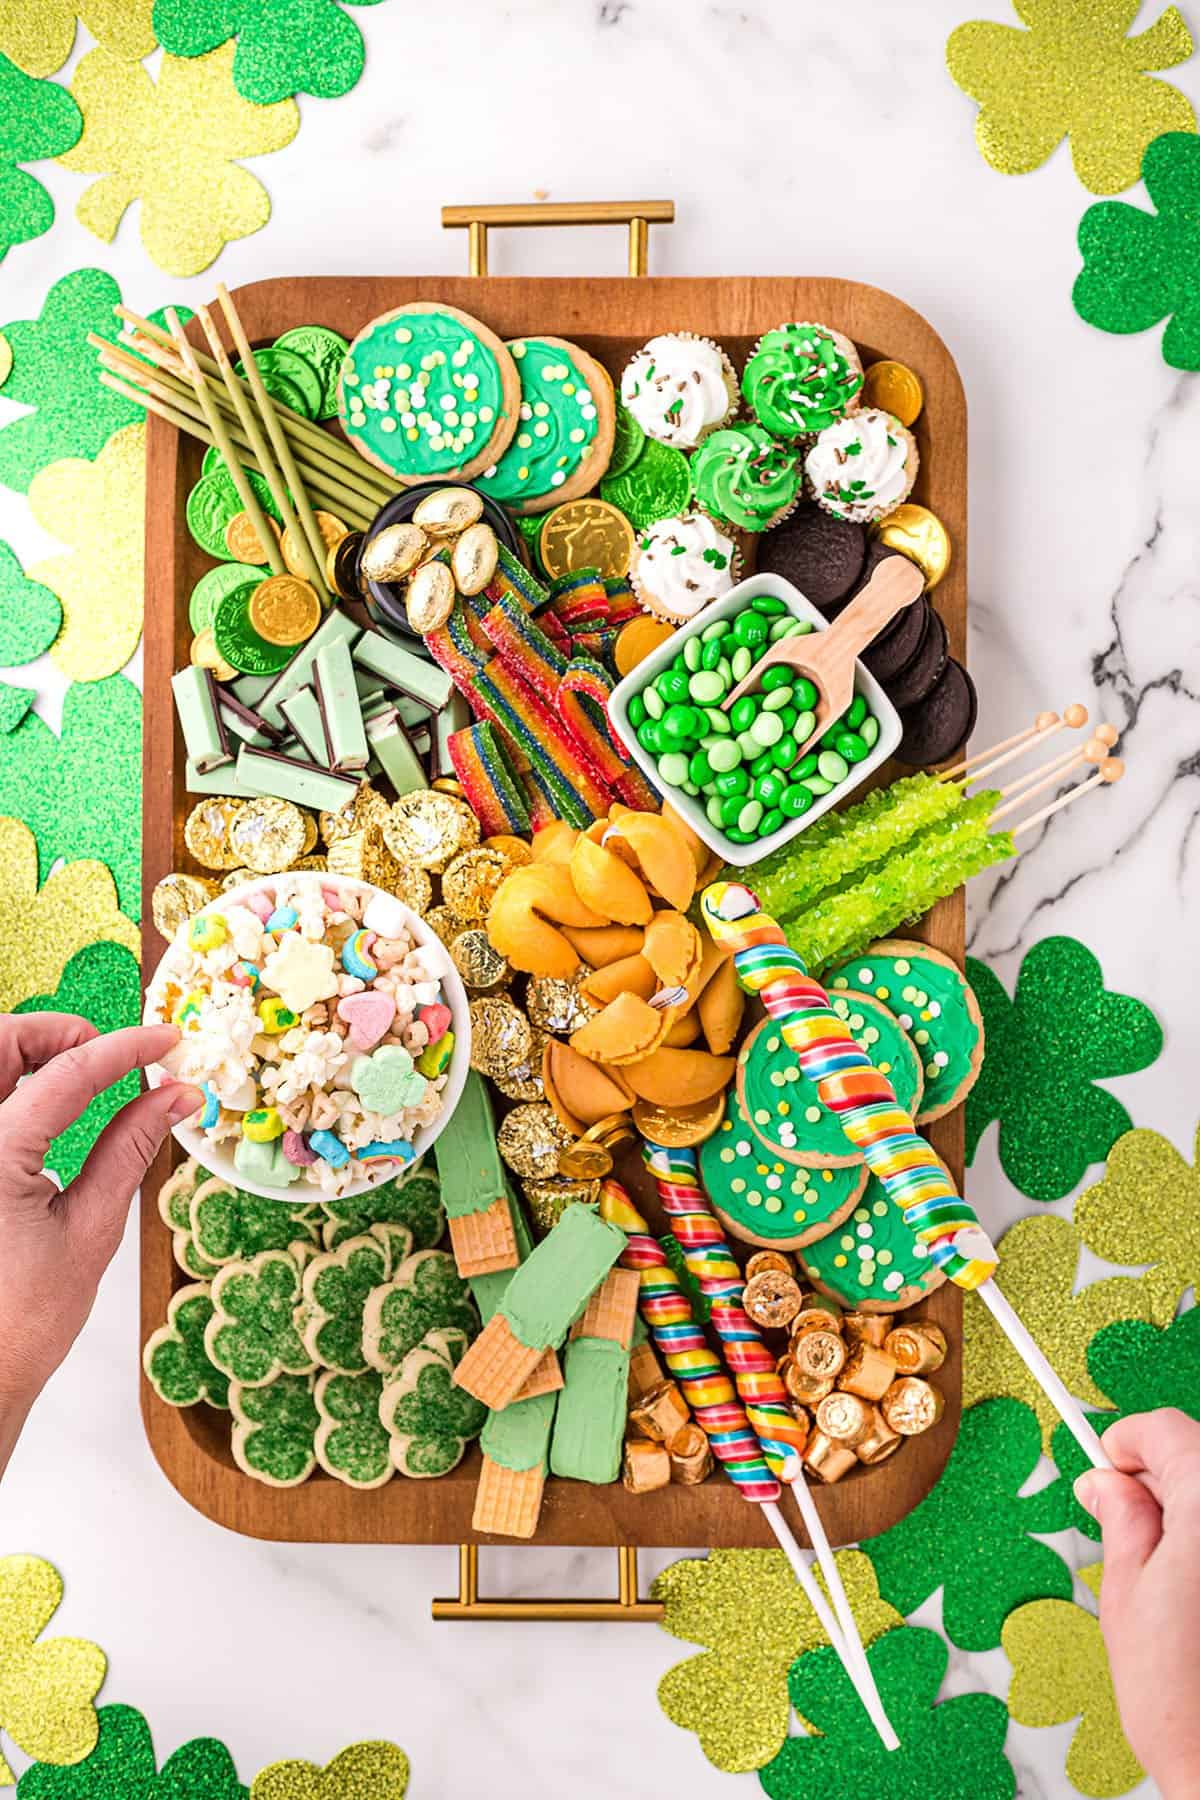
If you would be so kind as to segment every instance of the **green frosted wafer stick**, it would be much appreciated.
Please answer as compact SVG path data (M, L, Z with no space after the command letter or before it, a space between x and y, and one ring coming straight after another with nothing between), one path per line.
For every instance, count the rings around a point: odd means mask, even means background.
M550 1447L549 1466L555 1475L604 1486L618 1479L628 1402L629 1350L612 1339L583 1336L570 1341L564 1355L564 1385L559 1398Z
M480 1446L485 1456L505 1468L517 1472L545 1466L558 1393L552 1392L521 1401L515 1401L500 1411L490 1411L480 1437Z
M475 1070L469 1071L461 1098L437 1142L437 1161L444 1205L450 1218L461 1218L485 1211L508 1192L504 1166L497 1147L495 1117L483 1078Z
M622 1230L605 1222L587 1205L571 1204L555 1227L514 1274L499 1310L511 1332L526 1348L558 1348L591 1296L622 1253L626 1240Z

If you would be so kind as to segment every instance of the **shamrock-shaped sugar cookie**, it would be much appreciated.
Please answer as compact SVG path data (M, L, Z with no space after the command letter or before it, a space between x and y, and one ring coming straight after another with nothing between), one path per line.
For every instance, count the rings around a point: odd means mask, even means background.
M149 1727L139 1711L124 1705L110 1705L99 1710L99 1740L86 1760L71 1768L52 1767L42 1761L24 1772L17 1787L18 1800L193 1800L246 1800L247 1790L241 1783L227 1748L218 1740L203 1737L186 1742L167 1759L159 1772Z
M967 974L983 1012L987 1050L980 1078L966 1101L967 1161L972 1162L982 1134L994 1119L1000 1121L999 1158L1006 1175L1021 1192L1036 1200L1058 1200L1070 1192L1093 1162L1101 1161L1130 1122L1126 1109L1096 1081L1146 1068L1162 1051L1162 1030L1149 1008L1133 997L1106 990L1099 962L1079 940L1060 935L1042 940L1024 956L1012 1001L993 972L975 959L968 959Z
M380 1401L380 1420L390 1435L392 1460L401 1473L413 1477L435 1477L448 1473L463 1458L469 1441L478 1436L487 1418L487 1407L453 1383L453 1371L468 1345L464 1331L444 1330L431 1332L404 1359L398 1376L384 1387Z
M979 1403L963 1414L958 1438L937 1485L915 1509L883 1535L861 1545L874 1564L882 1595L907 1615L941 1587L944 1630L953 1642L966 1650L990 1649L998 1645L1002 1621L1015 1605L1034 1598L1071 1596L1071 1571L1057 1553L1028 1534L1054 1532L1068 1524L1068 1499L1058 1482L1022 1498L1020 1492L1037 1465L1041 1449L1039 1425L1032 1410L1014 1399L999 1398Z
M662 1627L676 1637L704 1646L702 1653L673 1666L659 1682L658 1700L667 1717L683 1729L694 1731L709 1762L731 1774L760 1768L778 1753L787 1736L789 1718L788 1671L798 1655L828 1640L783 1554L776 1550L714 1550L704 1559L684 1559L669 1566L653 1582L652 1597L664 1603ZM850 1604L865 1644L902 1622L901 1615L880 1598L873 1566L860 1551L842 1550L835 1555Z
M95 1745L99 1728L93 1702L107 1670L104 1652L86 1640L67 1638L38 1642L62 1600L63 1583L56 1569L41 1559L28 1555L12 1555L0 1558L0 1729L27 1755L57 1764L79 1762ZM0 1754L0 1785L12 1785L16 1778L4 1757Z
M389 1376L396 1375L409 1352L417 1346L428 1331L451 1327L473 1338L479 1330L479 1318L466 1284L458 1274L453 1257L445 1252L430 1250L414 1253L398 1268L387 1285L377 1288L368 1298L363 1314L363 1351L368 1365Z
M1004 1623L1001 1643L1014 1671L1007 1702L1010 1716L1021 1725L1038 1728L1080 1719L1066 1754L1065 1774L1074 1789L1097 1800L1110 1800L1140 1783L1144 1774L1123 1733L1105 1646L1098 1618L1083 1607L1061 1600L1041 1600L1015 1610ZM1080 1577L1098 1597L1102 1564L1079 1570Z
M360 1234L376 1223L395 1223L405 1226L412 1234L414 1251L433 1248L442 1237L445 1227L445 1217L437 1175L431 1169L418 1169L415 1173L403 1175L361 1195L350 1198L327 1196L321 1202L326 1219L321 1232L326 1249L334 1249L348 1237Z
M62 609L56 594L44 584L25 575L21 564L8 543L0 542L0 666L13 667L33 661L47 650L57 637L62 621Z
M279 150L291 142L299 129L299 114L293 100L263 107L245 101L231 81L235 47L231 42L193 60L164 56L156 82L141 63L126 63L105 49L92 50L78 65L70 89L83 115L83 134L75 148L58 160L74 172L100 175L76 205L79 222L107 243L112 241L126 209L141 200L141 239L148 254L163 270L180 277L197 274L214 260L226 243L260 230L271 214L267 191L237 159Z
M1152 1264L1150 1275L1163 1292L1162 1303L1149 1314L1156 1324L1169 1324L1186 1289L1200 1286L1200 1128L1197 1129L1193 1164L1189 1164L1164 1136L1143 1128L1126 1133L1112 1146L1103 1178L1080 1195L1075 1208L1075 1223L1085 1246L1101 1258L1122 1265Z
M387 1117L420 1104L427 1087L426 1078L416 1072L411 1054L399 1045L381 1047L370 1054L357 1056L350 1066L349 1082L366 1110Z
M403 1751L390 1742L366 1741L349 1746L322 1770L312 1763L296 1760L272 1764L256 1776L251 1787L251 1800L404 1800L409 1780L409 1760Z
M238 93L261 106L303 91L323 98L342 95L355 85L363 69L364 49L360 29L334 0L155 0L153 19L160 43L173 56L192 57L210 51L234 35L238 39L232 74ZM374 5L380 0L344 0L347 5Z
M188 1159L176 1168L158 1190L157 1207L163 1222L172 1233L173 1256L177 1264L194 1282L209 1283L220 1266L202 1257L196 1249L191 1229L190 1202L197 1187L210 1179L207 1171L201 1169L194 1159Z
M101 940L121 945L135 957L141 952L138 928L120 912L112 876L102 863L85 859L55 869L39 891L37 843L28 828L16 819L0 818L0 917L5 923L0 939L0 1012L12 1011L22 1000L56 986L69 960L81 948Z
M975 134L984 159L1005 174L1023 173L1042 165L1065 136L1069 136L1076 175L1089 192L1115 194L1135 182L1146 146L1161 133L1194 130L1194 111L1183 93L1148 73L1176 66L1190 56L1194 45L1182 16L1173 5L1136 38L1126 36L1139 12L1140 0L1013 0L1014 9L1028 30L975 20L954 30L947 44L947 62L953 80L981 106Z
M368 1367L364 1351L364 1307L371 1292L385 1284L392 1270L391 1245L385 1228L373 1228L366 1233L346 1240L337 1250L319 1254L306 1265L303 1277L305 1312L303 1331L305 1345L316 1364L351 1375Z
M213 1317L205 1331L205 1346L212 1362L244 1387L263 1386L281 1372L305 1374L314 1368L314 1360L295 1329L294 1318L302 1298L300 1271L295 1260L286 1251L267 1251L248 1261L224 1265L212 1281Z
M266 1250L289 1250L297 1240L317 1241L318 1227L315 1207L299 1207L244 1192L220 1178L203 1179L193 1188L188 1207L189 1224L198 1255L215 1265L248 1260Z
M173 1407L187 1407L202 1401L221 1409L229 1406L229 1378L213 1364L206 1351L204 1334L214 1312L209 1286L196 1282L176 1290L168 1305L166 1324L151 1334L143 1350L143 1368L156 1394Z
M789 1685L793 1706L821 1735L789 1737L774 1760L761 1771L760 1782L772 1800L917 1800L1013 1800L1016 1778L1003 1752L1008 1720L1003 1701L984 1693L964 1693L938 1704L936 1698L948 1664L948 1647L935 1631L902 1627L886 1632L870 1648L867 1656L885 1707L900 1740L900 1748L890 1752L880 1740L834 1650L828 1645L801 1655L792 1668Z
M18 165L59 156L77 143L81 128L80 110L68 92L57 84L33 79L0 53L0 259L12 247L43 235L50 227L55 216L52 198L41 182Z
M320 1419L315 1440L316 1458L325 1471L349 1486L366 1489L382 1486L394 1476L389 1436L379 1417L383 1378L376 1370L370 1369L358 1374L324 1373L317 1379L314 1396Z
M99 44L128 59L138 60L152 53L156 41L152 24L153 0L38 0L35 6L24 0L0 0L0 50L30 76L47 76L60 69L70 55L76 35L76 13Z
M229 1389L229 1404L233 1417L232 1450L235 1461L245 1474L273 1487L291 1487L304 1482L316 1467L315 1439L319 1418L314 1397L315 1375L280 1374L262 1387L247 1387L234 1382Z

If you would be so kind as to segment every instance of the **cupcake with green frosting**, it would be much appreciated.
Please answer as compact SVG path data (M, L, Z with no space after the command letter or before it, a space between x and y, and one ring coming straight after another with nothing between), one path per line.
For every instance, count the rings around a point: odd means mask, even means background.
M857 407L864 379L861 361L853 344L844 335L818 324L798 322L784 324L761 337L742 374L742 393L759 423L774 437L792 443L836 423Z
M757 534L777 524L795 507L801 491L802 477L798 454L778 442L759 424L729 426L710 435L693 455L691 466L694 495L699 506L713 518Z

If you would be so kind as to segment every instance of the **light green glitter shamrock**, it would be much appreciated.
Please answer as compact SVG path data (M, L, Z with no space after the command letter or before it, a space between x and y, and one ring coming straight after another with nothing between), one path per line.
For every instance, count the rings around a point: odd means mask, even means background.
M205 1331L214 1313L209 1286L199 1282L178 1289L169 1301L166 1324L151 1334L143 1350L143 1368L157 1396L174 1407L187 1407L202 1401L224 1410L230 1402L228 1377L212 1363L205 1346Z
M364 1741L345 1748L324 1770L306 1761L293 1760L270 1765L254 1778L250 1800L404 1800L409 1781L409 1762L405 1753L392 1743L381 1741Z
M368 1296L387 1281L392 1269L391 1245L384 1231L395 1227L375 1229L347 1240L335 1251L322 1253L311 1259L303 1273L305 1316L302 1327L305 1346L318 1365L348 1374L359 1373L368 1366L363 1351L363 1312Z
M1143 1280L1151 1281L1164 1302L1147 1314L1159 1325L1169 1324L1187 1288L1200 1289L1200 1127L1196 1128L1192 1164L1161 1134L1141 1127L1123 1135L1110 1150L1103 1178L1082 1192L1075 1206L1075 1224L1084 1245L1094 1254L1114 1264L1129 1266L1152 1265Z
M216 1265L251 1259L265 1250L288 1250L296 1240L306 1240L315 1245L319 1236L316 1209L295 1206L244 1192L218 1177L202 1181L193 1191L189 1206L190 1226L198 1255Z
M389 1432L391 1460L403 1475L420 1478L445 1475L461 1461L469 1441L478 1436L486 1420L488 1408L453 1383L453 1372L469 1344L464 1331L442 1330L429 1332L404 1359L398 1376L384 1387L380 1401L380 1421Z
M314 1397L315 1375L280 1374L265 1386L248 1388L238 1383L230 1384L229 1401L233 1417L232 1450L235 1462L248 1476L273 1487L291 1487L304 1482L316 1467L315 1440L319 1417Z
M348 1237L362 1234L374 1223L397 1223L406 1226L412 1233L414 1250L433 1249L442 1237L445 1227L445 1214L441 1203L440 1183L435 1172L429 1169L387 1182L363 1195L347 1198L325 1197L321 1203L328 1220L323 1228L323 1239L326 1249L335 1249Z
M0 53L0 259L12 247L36 238L48 231L55 217L53 201L45 186L18 164L58 157L77 143L82 127L81 113L70 93L56 83L38 80L22 72L8 57Z
M458 1274L452 1255L432 1249L411 1255L394 1274L390 1282L370 1295L363 1313L363 1347L367 1364L385 1374L395 1376L408 1353L416 1347L428 1331L451 1327L473 1338L479 1330L479 1318L466 1284Z
M0 1558L0 1727L27 1755L58 1764L77 1763L91 1751L97 1740L98 1724L93 1702L105 1676L106 1658L100 1648L85 1640L67 1638L38 1642L63 1599L63 1583L56 1569L43 1560L26 1554ZM11 1786L17 1779L4 1757L0 1754L0 1785Z
M294 1318L302 1298L300 1271L294 1258L284 1251L267 1251L247 1262L224 1265L211 1284L214 1315L205 1331L206 1352L217 1367L244 1386L263 1386L281 1372L306 1374L315 1366L295 1327Z
M347 1485L365 1490L382 1486L394 1476L388 1432L380 1422L379 1408L383 1385L382 1377L375 1369L351 1375L328 1371L318 1378L314 1395L320 1419L315 1441L316 1457L323 1469Z

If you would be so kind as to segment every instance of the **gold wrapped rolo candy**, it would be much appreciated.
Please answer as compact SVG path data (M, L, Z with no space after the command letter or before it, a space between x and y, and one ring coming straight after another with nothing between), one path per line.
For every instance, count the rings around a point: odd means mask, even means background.
M528 981L526 991L526 1009L533 1026L551 1035L566 1036L587 1022L596 1010L581 991L582 976L559 978L534 976Z
M838 1378L847 1362L846 1346L841 1336L834 1331L813 1328L794 1336L791 1343L790 1354L795 1365L805 1375L815 1379Z
M636 1493L650 1492L669 1485L671 1477L671 1461L665 1445L645 1438L632 1438L625 1441L622 1468L622 1483L629 1492Z
M801 1303L801 1290L793 1274L772 1268L762 1270L745 1283L742 1300L743 1310L752 1321L764 1329L785 1329L796 1315Z
M783 1252L764 1250L752 1254L746 1263L745 1274L748 1282L759 1274L769 1270L788 1275L794 1275L794 1266L789 1258Z
M907 502L897 507L874 528L873 535L890 548L905 554L920 567L925 577L927 589L933 589L948 571L952 557L951 539L942 522L928 509L916 503Z
M419 790L399 798L391 807L382 826L384 843L401 864L410 862L427 871L440 873L458 852L475 847L480 839L480 822L468 804L452 795L428 790Z
M516 1106L501 1123L497 1136L498 1149L505 1162L522 1178L532 1180L548 1180L557 1175L559 1155L570 1139L551 1108L546 1104L531 1103Z
M855 1453L859 1461L867 1465L872 1465L885 1461L899 1450L904 1440L887 1422L878 1407L871 1407L871 1424L869 1432L856 1446Z
M181 926L186 924L189 919L220 892L219 884L194 875L172 872L158 882L153 891L151 902L152 919L156 929L163 938L170 941Z
M200 800L191 810L184 824L184 839L186 847L195 860L208 869L222 871L239 866L244 859L231 850L230 830L245 804L244 800L219 796Z
M791 1399L812 1408L834 1390L834 1380L833 1376L821 1377L815 1376L801 1369L790 1356L782 1359L779 1369L785 1387Z
M918 1376L936 1372L944 1363L947 1353L947 1340L941 1328L931 1321L913 1321L889 1331L883 1346L895 1359L898 1373L903 1376Z
M533 1034L529 1019L511 1000L503 996L483 996L469 1001L471 1031L470 1066L489 1078L496 1072L507 1074L531 1061L533 1046ZM548 1175L558 1172L556 1168L528 1172ZM560 1126L563 1144L570 1142L570 1135Z
M836 1390L820 1402L816 1410L817 1428L830 1438L853 1448L870 1434L872 1427L872 1408L869 1402L851 1393Z
M598 1181L569 1181L557 1178L546 1180L525 1180L522 1184L535 1234L543 1238L557 1225L568 1206L573 1204L598 1205L600 1186Z
M222 876L219 885L221 892L228 893L241 886L258 879L253 871L243 866L238 866Z
M701 1427L693 1422L683 1427L667 1444L672 1480L681 1485L697 1485L705 1480L713 1469L713 1458L707 1437Z
M842 1315L841 1327L850 1343L866 1343L875 1347L882 1347L892 1327L891 1315L861 1312L849 1312Z
M861 1341L852 1348L841 1373L839 1386L872 1401L880 1400L895 1378L896 1366L894 1359L882 1349Z
M481 925L486 919L497 889L512 867L508 859L501 851L480 846L460 853L445 867L442 880L442 899L464 922Z
M491 1077L492 1082L505 1097L511 1100L525 1102L543 1101L547 1099L541 1071L544 1051L547 1040L545 1034L534 1030L532 1046L528 1060L504 1074Z
M359 562L360 573L363 578L377 582L401 581L415 569L429 549L429 540L425 531L413 520L389 524L363 545Z
M793 1339L808 1331L820 1331L840 1334L842 1329L842 1316L832 1303L810 1297L803 1305L792 1324L791 1331Z
M892 414L906 427L911 427L919 416L924 404L923 386L915 372L899 361L883 360L870 365L865 371L860 403L866 407L879 409Z
M823 1483L830 1485L839 1480L855 1466L858 1459L855 1452L842 1443L837 1442L817 1428L810 1436L803 1455L804 1466Z
M475 991L487 991L503 986L511 979L511 971L507 962L492 946L484 929L479 926L473 926L456 934L448 946L451 959L465 986Z
M435 538L448 538L464 532L482 518L484 507L483 498L477 490L466 486L445 486L423 497L414 510L413 522L429 536Z
M630 1425L644 1436L658 1442L669 1443L691 1420L690 1410L674 1380L665 1379L630 1407L628 1415Z
M334 842L370 825L380 825L390 812L390 802L368 782L360 785L354 798L338 811L322 811L319 815L320 834L327 846L331 846Z
M230 851L242 862L260 875L279 873L289 868L303 852L307 834L303 814L292 802L269 797L245 800L229 828Z
M919 1436L938 1422L944 1412L944 1399L940 1391L932 1384L916 1376L904 1376L892 1383L880 1402L880 1410L889 1428L902 1436Z

